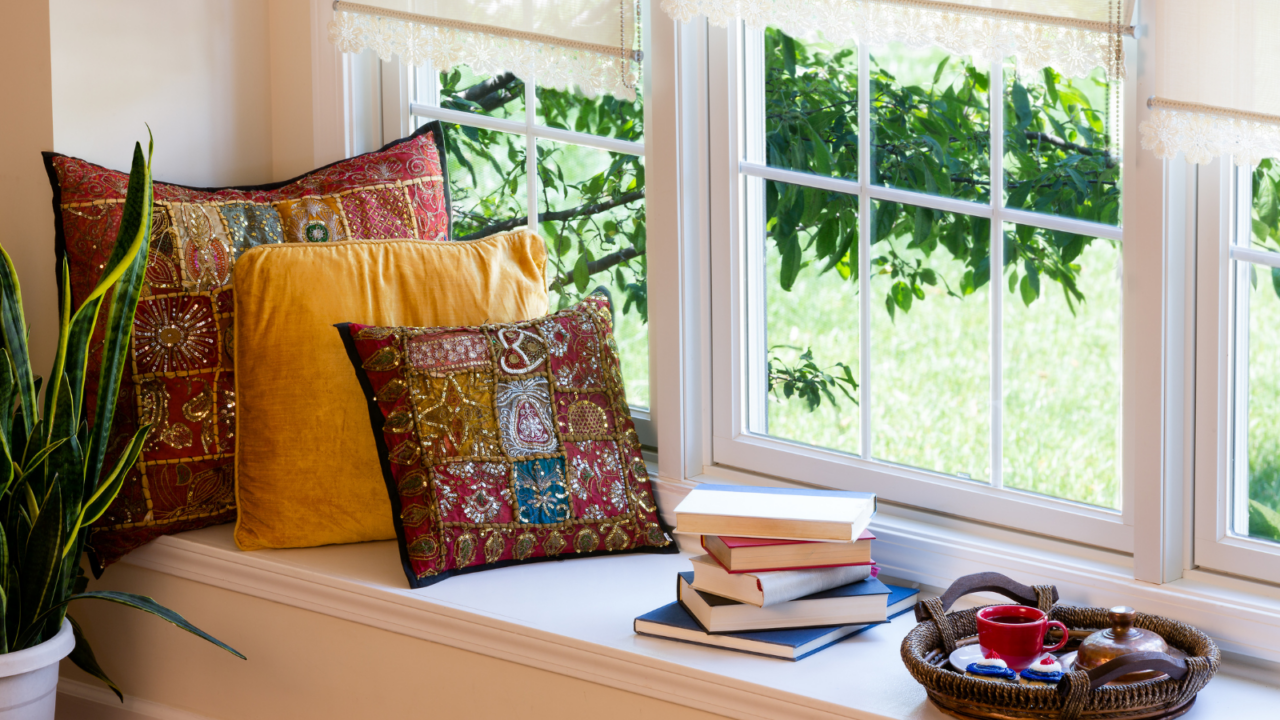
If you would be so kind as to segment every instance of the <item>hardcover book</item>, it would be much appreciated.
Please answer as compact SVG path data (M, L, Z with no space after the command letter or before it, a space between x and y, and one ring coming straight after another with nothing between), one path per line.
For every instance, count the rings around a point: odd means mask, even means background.
M797 661L860 633L880 623L865 623L820 627L781 629L712 634L705 631L680 603L674 602L634 619L634 630L638 634L783 659ZM917 591L897 586L887 586L890 590L889 601L892 606L901 606L896 615L907 611ZM903 600L909 601L903 607Z
M691 491L676 508L677 532L708 535L839 542L853 542L865 531L876 509L876 496L872 493L804 489L722 485L700 485Z
M701 538L702 547L730 573L785 570L865 564L872 563L870 543L876 537L865 530L856 541L849 543L840 543L706 535Z
M700 591L692 587L693 573L685 572L678 575L678 598L681 604L706 632L717 633L872 623L883 622L893 615L913 606L916 590L901 588L896 592L877 579L870 578L768 608L761 608Z
M833 588L846 585L875 576L878 571L872 564L765 572L729 573L710 554L691 558L694 571L693 587L699 590L760 607L768 607Z
M689 613L676 601L639 617L634 620L634 631L639 634L795 661L799 660L869 628L874 624L855 624L831 627L770 630L737 633L711 634L703 631Z

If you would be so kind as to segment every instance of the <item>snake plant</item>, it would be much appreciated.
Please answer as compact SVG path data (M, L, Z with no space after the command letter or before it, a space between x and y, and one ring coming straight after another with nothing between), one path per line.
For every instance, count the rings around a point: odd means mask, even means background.
M238 652L194 626L177 613L144 596L120 592L86 590L88 581L80 562L89 526L107 510L144 445L149 426L140 427L121 456L108 466L107 450L148 254L153 202L149 150L144 160L140 144L136 144L117 240L96 286L73 312L68 267L64 258L59 269L59 335L55 359L39 406L42 379L33 373L28 352L28 335L19 283L10 256L0 246L0 336L4 339L0 367L0 529L0 654L28 648L52 638L59 630L70 602L85 599L105 600L150 612L243 658ZM71 658L79 667L102 680L123 700L120 689L104 674L78 624L68 616L76 637ZM102 352L95 404L86 403L85 388L91 352ZM105 322L102 345L90 347L97 323Z

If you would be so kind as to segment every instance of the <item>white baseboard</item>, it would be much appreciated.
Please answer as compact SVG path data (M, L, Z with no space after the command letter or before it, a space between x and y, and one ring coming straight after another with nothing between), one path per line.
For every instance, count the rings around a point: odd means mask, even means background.
M61 678L58 685L57 720L212 720L208 717L127 695L123 703L107 687Z

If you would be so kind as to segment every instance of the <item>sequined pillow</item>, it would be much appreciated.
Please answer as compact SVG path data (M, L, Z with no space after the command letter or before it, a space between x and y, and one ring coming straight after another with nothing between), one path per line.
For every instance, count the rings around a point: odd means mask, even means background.
M396 524L404 570L412 588L424 587L456 574L539 560L629 552L679 552L659 522L652 489L623 389L607 298L594 294L575 307L529 322L464 328L417 328L344 325L340 328L368 401Z
M90 531L88 547L96 574L133 549L159 536L234 520L235 385L234 380L232 270L237 257L247 248L268 243L397 238L449 240L449 207L442 127L434 122L380 150L335 163L289 181L253 187L200 189L155 182L154 212L146 279L135 316L129 366L124 375L107 462L114 462L140 423L152 424L147 443L115 502ZM117 232L127 186L128 175L56 153L44 153L53 190L58 258L69 262L72 300L77 306L96 284ZM100 357L93 356L86 384L96 385ZM94 403L96 388L86 388L86 403Z

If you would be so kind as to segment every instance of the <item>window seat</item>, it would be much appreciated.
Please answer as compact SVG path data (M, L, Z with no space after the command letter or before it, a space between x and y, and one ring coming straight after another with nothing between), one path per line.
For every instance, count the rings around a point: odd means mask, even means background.
M297 550L238 551L232 541L232 526L228 525L162 538L128 556L126 564L403 635L426 640L734 718L942 718L899 660L899 644L915 622L909 613L797 663L771 659L634 635L632 618L673 600L676 572L689 569L688 555L631 555L539 563L455 577L423 590L409 590L405 583L393 541ZM1187 718L1260 717L1261 708L1280 705L1280 690L1250 677L1249 669L1229 664L1209 686Z

